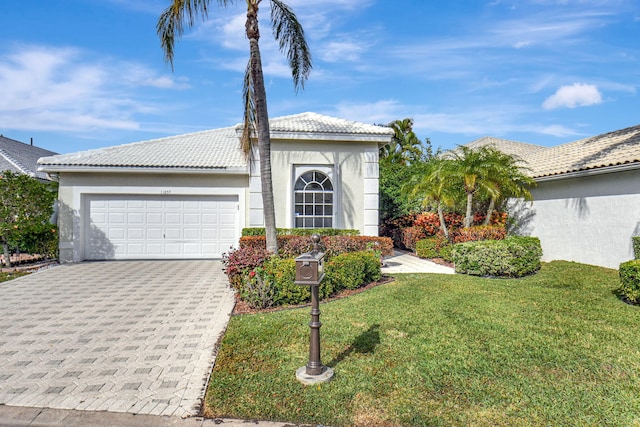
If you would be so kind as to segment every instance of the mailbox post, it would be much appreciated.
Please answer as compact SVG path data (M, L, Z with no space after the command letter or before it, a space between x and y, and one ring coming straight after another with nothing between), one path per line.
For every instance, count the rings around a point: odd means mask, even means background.
M311 238L313 245L313 250L296 258L296 277L295 284L310 286L311 296L311 310L310 335L309 360L306 366L299 368L296 372L296 378L302 383L308 385L330 381L333 376L333 369L322 365L320 357L320 330L321 324L320 320L319 299L319 286L324 277L324 253L319 251L320 236L314 234Z

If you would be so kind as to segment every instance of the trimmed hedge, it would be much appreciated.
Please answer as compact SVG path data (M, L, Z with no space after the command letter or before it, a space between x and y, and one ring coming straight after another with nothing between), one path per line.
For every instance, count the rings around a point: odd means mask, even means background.
M640 260L636 260L628 261L620 264L619 269L619 273L621 284L619 291L625 298L631 302L636 303L640 302Z
M640 260L640 236L632 236L632 240L634 255L634 259L638 260L639 258Z
M309 302L311 297L309 286L295 285L295 260L291 258L284 258L273 256L264 261L262 265L237 275L234 288L238 291L240 298L253 308L261 309L275 306L288 305L296 305ZM319 288L319 299L325 299L344 289L356 289L365 285L379 280L381 275L379 258L370 251L363 251L342 254L334 257L325 263L325 277Z
M503 240L489 240L461 243L454 245L452 256L456 272L466 274L482 276L513 277L521 277L540 270L542 251L539 239L534 237L510 236Z
M390 238L370 236L323 236L320 244L328 259L343 253L374 249L380 252L381 256L389 256L393 254L393 242ZM280 235L277 237L279 249L278 255L282 257L295 257L310 250L311 244L309 237L305 236L285 235ZM263 250L266 246L266 236L245 236L240 239L239 245L241 249L248 249Z
M479 226L475 226L467 228L462 228L452 233L452 239L454 243L460 243L473 241L490 240L503 240L506 236L506 228L502 225L488 225L486 226L483 225Z
M450 256L452 244L444 236L440 235L436 235L419 241L416 244L416 253L418 257L427 259L434 258L444 258L443 253Z
M278 236L285 235L308 236L315 234L322 236L328 236L347 235L354 236L359 235L359 231L354 229L337 229L329 228L311 229L293 228L289 229L285 228L276 228L276 232ZM242 236L265 236L265 228L257 228L244 228L242 231Z

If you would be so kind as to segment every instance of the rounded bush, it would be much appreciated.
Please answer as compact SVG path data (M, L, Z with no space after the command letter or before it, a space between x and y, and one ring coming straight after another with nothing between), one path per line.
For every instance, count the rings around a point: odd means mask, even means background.
M640 302L640 260L632 260L620 264L619 269L619 273L621 284L619 291L625 298L631 302L636 303Z
M534 237L510 236L503 240L491 240L470 242L455 244L452 256L456 272L466 274L482 276L513 277L521 277L539 271L541 264L542 251L539 239Z

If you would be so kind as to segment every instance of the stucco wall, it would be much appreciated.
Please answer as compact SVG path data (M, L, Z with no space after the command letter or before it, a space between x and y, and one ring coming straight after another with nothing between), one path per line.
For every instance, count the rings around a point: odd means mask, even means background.
M84 219L83 204L86 194L127 194L150 195L237 195L239 202L239 218L244 218L246 208L248 179L248 175L218 174L166 174L144 173L67 173L59 173L59 192L58 197L59 203L58 222L60 237L60 261L65 262L75 262L84 259L83 247L84 243L81 233ZM238 224L239 231L245 224Z
M544 261L559 260L566 260L618 269L620 263L633 258L631 237L640 234L640 170L629 171L542 182L532 191L534 202L516 209L519 219L519 230L520 234L536 236L541 240Z
M334 177L335 196L338 201L335 207L336 211L334 228L358 229L362 235L377 235L378 227L378 148L375 142L350 143L307 141L276 141L271 144L272 177L276 210L276 227L293 228L293 210L292 201L296 167L305 166L329 167L333 169ZM250 197L247 223L255 227L264 226L263 218L259 164L257 159L252 166L250 185Z

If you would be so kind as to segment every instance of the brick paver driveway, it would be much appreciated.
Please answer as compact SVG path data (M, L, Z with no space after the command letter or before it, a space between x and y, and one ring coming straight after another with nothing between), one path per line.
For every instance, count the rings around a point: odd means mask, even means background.
M233 294L228 288L220 261L131 261L127 262L95 262L63 265L9 282L0 283L0 404L86 410L98 410L165 415L187 416L197 414L214 358L214 348L227 323L234 301Z

